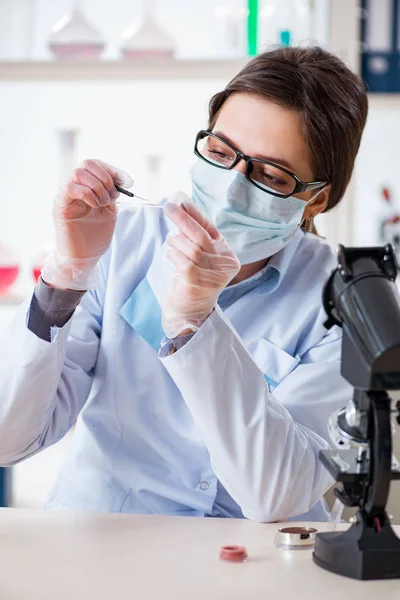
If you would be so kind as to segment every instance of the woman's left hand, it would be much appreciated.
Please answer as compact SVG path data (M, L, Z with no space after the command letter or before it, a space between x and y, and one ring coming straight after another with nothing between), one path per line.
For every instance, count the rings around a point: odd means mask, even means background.
M238 273L240 269L240 263L224 238L215 227L193 204L186 195L187 200L180 205L169 202L164 207L164 212L179 229L179 234L168 234L167 243L172 247L167 256L176 265L177 273L172 281L172 285L166 296L163 306L163 328L167 336L172 338L189 331L197 331L215 308L220 293Z

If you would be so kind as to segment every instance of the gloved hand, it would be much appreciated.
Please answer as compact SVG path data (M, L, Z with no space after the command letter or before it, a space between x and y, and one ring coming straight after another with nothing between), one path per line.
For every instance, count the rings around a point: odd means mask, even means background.
M98 277L98 261L110 245L116 222L117 208L115 201L119 194L114 184L130 188L133 184L132 178L124 172L100 160L95 160L86 160L73 172L70 180L63 187L55 199L53 210L53 219L55 230L55 245L43 267L41 275L44 282L61 289L84 290L96 288Z
M162 322L164 331L168 337L172 338L188 330L197 331L212 312L216 304L220 293L236 275L240 269L240 263L224 238L215 227L193 204L185 194L178 192L170 203L164 204L164 212L179 229L180 234L168 234L167 243L173 248L169 251L168 258L176 265L177 272L172 281L172 285L165 298L163 305L163 315ZM183 199L183 204L176 204L179 194L179 200Z

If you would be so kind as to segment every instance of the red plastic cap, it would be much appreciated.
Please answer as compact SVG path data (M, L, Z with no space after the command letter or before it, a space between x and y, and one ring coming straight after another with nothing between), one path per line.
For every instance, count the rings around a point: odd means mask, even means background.
M220 559L227 561L234 562L242 562L246 560L248 556L247 553L246 548L241 546L225 546L221 548L220 555Z

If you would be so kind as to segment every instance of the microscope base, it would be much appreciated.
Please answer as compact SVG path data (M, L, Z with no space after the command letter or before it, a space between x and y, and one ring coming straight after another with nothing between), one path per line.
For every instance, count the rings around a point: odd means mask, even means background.
M383 518L384 525L379 533L368 522L364 515L359 514L359 520L345 532L330 532L317 534L313 556L314 562L319 566L334 573L361 580L370 580L396 578L400 578L400 539L396 536L385 514Z

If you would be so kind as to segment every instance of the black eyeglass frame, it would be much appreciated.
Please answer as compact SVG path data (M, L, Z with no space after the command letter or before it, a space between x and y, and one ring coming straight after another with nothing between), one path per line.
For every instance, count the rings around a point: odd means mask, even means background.
M194 152L196 156L215 167L227 170L231 170L237 165L240 160L244 160L246 164L245 176L248 181L259 189L280 198L287 198L295 194L304 192L310 190L323 189L329 182L316 181L310 182L304 182L297 177L293 172L273 162L263 160L245 155L234 147L230 142L209 130L200 130L197 135L195 141ZM282 195L282 194L268 190L262 187L250 178L253 167L252 162L256 162L272 166L281 170L293 178L294 182L294 188L290 193ZM226 144L236 155L236 157L231 165L228 167L214 163L203 156L198 149L198 142L206 136L211 136Z

